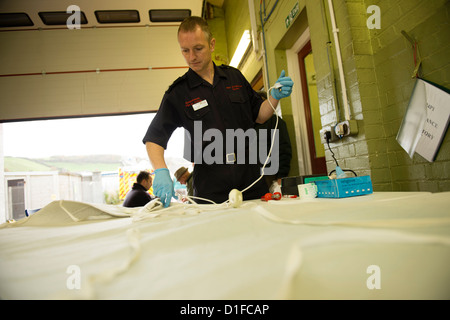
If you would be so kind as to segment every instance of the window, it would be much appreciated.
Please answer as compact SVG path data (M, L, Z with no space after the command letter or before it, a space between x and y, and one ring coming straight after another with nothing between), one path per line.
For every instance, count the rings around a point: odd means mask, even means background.
M95 15L99 23L135 23L140 22L139 12L136 10L99 10L95 11Z
M160 9L154 10L149 10L149 15L151 23L152 22L180 22L191 15L191 10L187 9L168 9L164 10Z

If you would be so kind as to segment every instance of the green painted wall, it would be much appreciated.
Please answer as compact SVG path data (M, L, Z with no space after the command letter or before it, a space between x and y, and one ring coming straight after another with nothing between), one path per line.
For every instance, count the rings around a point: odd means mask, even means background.
M420 53L423 59L422 77L449 88L450 57L449 52L450 39L449 16L450 2L445 0L422 1L418 0L381 0L377 1L361 0L334 0L336 21L340 31L339 38L352 117L358 120L359 135L331 144L341 167L354 169L359 174L370 174L376 191L450 191L450 145L448 134L445 138L435 162L430 163L417 154L411 159L396 141L396 137L410 98L415 80L412 76L414 68L413 52L410 44L400 31L405 31L419 42ZM329 83L332 78L327 70L323 43L328 36L333 40L328 12L326 32L323 28L318 7L307 1L308 19L310 23L312 43L318 77L324 85L318 84L320 101L324 104L334 100ZM381 29L368 29L366 22L373 12L366 13L369 5L376 5L380 7ZM327 112L322 114L322 125L335 123L336 114L334 108L329 108ZM333 167L334 163L328 153L327 158L329 168ZM328 4L322 1L322 10L328 11ZM338 77L337 66L334 71ZM333 58L337 54L333 51Z
M223 9L219 7L210 5L209 7L209 18L207 19L212 35L216 39L215 50L213 53L212 58L216 65L220 65L224 64L228 65L231 58L228 54L228 50L227 37L225 25L225 18Z
M450 17L450 2L445 0L422 1L418 0L404 0L392 1L384 0L375 2L380 7L381 17L381 29L370 29L370 42L373 55L373 67L366 72L363 68L358 76L360 82L364 81L369 86L376 85L376 90L373 99L366 102L362 93L364 119L366 123L365 128L371 158L372 175L380 173L386 182L383 186L387 190L429 191L433 192L450 190L450 138L447 133L435 162L431 163L417 154L411 159L395 139L409 101L415 81L413 77L414 61L412 46L401 33L402 29L418 41L422 64L420 76L450 89ZM366 7L371 1L364 1ZM366 105L371 106L374 111L368 109ZM377 101L379 107L375 109Z
M351 117L357 120L358 134L330 144L342 168L355 170L359 175L370 174L375 191L428 191L433 192L450 190L450 138L447 133L434 163L430 163L417 154L411 159L395 139L410 98L415 80L412 76L414 67L412 46L401 33L402 29L418 41L422 60L421 77L450 89L450 0L333 0L337 25L339 29L339 38ZM344 120L338 70L327 0L280 0L264 26L267 49L268 72L270 83L275 82L281 70L287 66L285 50L291 47L307 24L310 29L322 125L326 126ZM244 29L250 25L247 1L225 0L224 10L228 55L232 54ZM369 29L366 23L371 14L366 11L371 4L380 7L381 29ZM283 99L282 112L286 117L289 129L293 132L292 106L289 99ZM300 13L287 29L284 20L298 1ZM329 172L336 166L327 147L325 153ZM260 0L254 0L259 33L262 29L259 17ZM276 1L264 1L267 15ZM298 175L298 168L294 167L289 175ZM262 65L261 61L254 57L252 63Z

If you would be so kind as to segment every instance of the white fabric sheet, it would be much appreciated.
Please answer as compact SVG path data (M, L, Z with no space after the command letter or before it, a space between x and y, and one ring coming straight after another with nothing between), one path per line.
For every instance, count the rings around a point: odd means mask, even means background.
M283 199L279 201L246 201L241 208L232 208L173 204L169 210L162 210L156 205L150 213L142 208L130 208L65 201L55 201L33 215L15 223L7 223L0 226L0 299L210 299L214 300L245 299L450 299L450 193L388 192L343 199ZM369 289L372 277L370 266L378 266L378 288ZM74 265L79 272L80 289L72 287Z

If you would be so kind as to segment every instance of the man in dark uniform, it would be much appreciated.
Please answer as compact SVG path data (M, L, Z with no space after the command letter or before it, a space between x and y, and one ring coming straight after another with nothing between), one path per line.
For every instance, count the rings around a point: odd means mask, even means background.
M145 171L141 171L137 176L136 181L133 185L131 189L127 194L123 203L123 207L137 207L144 206L153 199L151 195L148 192L152 185L152 178L149 172Z
M199 17L189 17L182 22L178 30L178 41L183 55L190 68L184 75L176 80L165 93L158 111L148 129L143 141L146 145L148 155L155 171L154 194L161 199L165 207L169 206L172 197L175 197L172 181L164 159L164 151L171 135L177 127L184 127L190 140L190 155L185 154L186 160L194 162L193 179L194 196L218 202L227 201L229 192L233 189L243 190L260 177L260 164L241 163L237 154L225 147L225 141L216 141L218 132L222 134L222 138L226 137L226 131L240 129L245 130L254 128L255 123L264 123L274 113L271 104L276 106L279 99L289 96L292 91L293 81L283 73L277 81L283 85L279 90L272 91L272 95L265 101L253 90L248 82L238 69L223 65L218 67L213 62L211 56L215 46L215 40L212 36L206 21ZM263 178L243 193L244 200L261 198L268 190ZM202 158L206 150L211 150L211 145L222 146L215 149L207 159ZM206 131L215 133L216 135L204 137Z

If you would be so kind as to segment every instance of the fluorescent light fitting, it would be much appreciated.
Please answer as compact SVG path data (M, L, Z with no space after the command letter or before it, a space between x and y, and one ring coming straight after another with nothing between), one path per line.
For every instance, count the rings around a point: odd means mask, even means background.
M245 30L241 38L237 48L229 65L237 68L239 65L250 44L251 41L250 34L249 30Z

